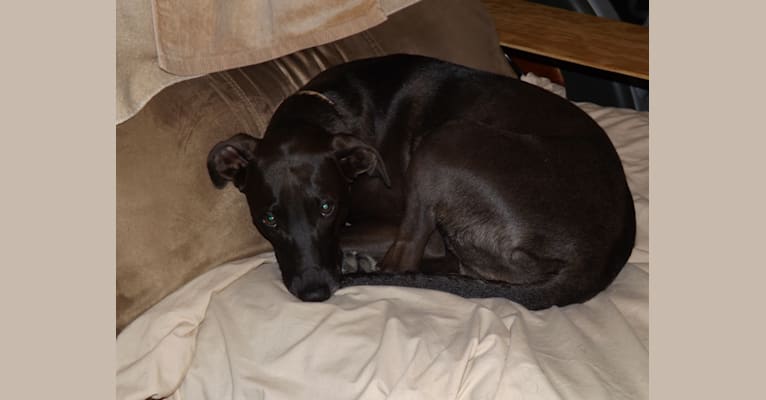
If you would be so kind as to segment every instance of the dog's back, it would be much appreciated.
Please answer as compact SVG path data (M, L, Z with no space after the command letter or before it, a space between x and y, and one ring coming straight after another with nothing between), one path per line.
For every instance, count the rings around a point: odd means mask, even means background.
M452 120L467 120L516 133L538 135L591 135L603 132L593 120L577 107L545 90L517 79L477 70L424 56L398 54L388 56L358 60L336 66L325 71L305 85L304 89L325 93L338 103L338 107L379 136L403 129L421 134Z

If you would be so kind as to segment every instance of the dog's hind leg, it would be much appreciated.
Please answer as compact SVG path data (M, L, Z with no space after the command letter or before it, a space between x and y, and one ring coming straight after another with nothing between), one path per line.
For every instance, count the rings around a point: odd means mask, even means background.
M433 209L420 201L418 191L409 189L405 209L405 213L397 233L395 240L386 253L381 264L381 270L388 272L413 272L421 270L421 262L430 236L436 232L436 226Z

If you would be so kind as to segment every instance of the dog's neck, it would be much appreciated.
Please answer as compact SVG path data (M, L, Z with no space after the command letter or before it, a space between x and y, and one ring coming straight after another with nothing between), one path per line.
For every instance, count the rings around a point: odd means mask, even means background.
M303 89L286 98L277 108L267 129L267 133L272 130L290 130L301 124L310 124L318 127L330 134L353 134L360 137L364 136L371 137L364 127L368 125L361 121L359 117L345 107L343 102L337 102L330 95L314 90Z

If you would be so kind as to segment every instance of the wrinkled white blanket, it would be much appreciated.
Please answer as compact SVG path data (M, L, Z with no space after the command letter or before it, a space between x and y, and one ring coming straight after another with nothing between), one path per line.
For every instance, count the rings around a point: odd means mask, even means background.
M272 253L227 264L200 276L145 313L124 330L117 339L117 399L127 399L168 396L172 399L613 399L648 399L648 279L648 113L579 104L606 129L621 155L636 204L639 229L636 246L628 265L606 291L584 304L532 312L503 299L470 300L435 291L389 287L356 287L342 289L325 303L301 303L284 289Z

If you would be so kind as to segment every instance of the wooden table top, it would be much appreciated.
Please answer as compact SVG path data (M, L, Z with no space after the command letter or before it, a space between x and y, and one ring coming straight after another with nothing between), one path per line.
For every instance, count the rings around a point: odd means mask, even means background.
M521 0L481 0L494 18L500 42L507 47L555 59L648 80L649 76L649 32L648 28L641 26L537 4Z

